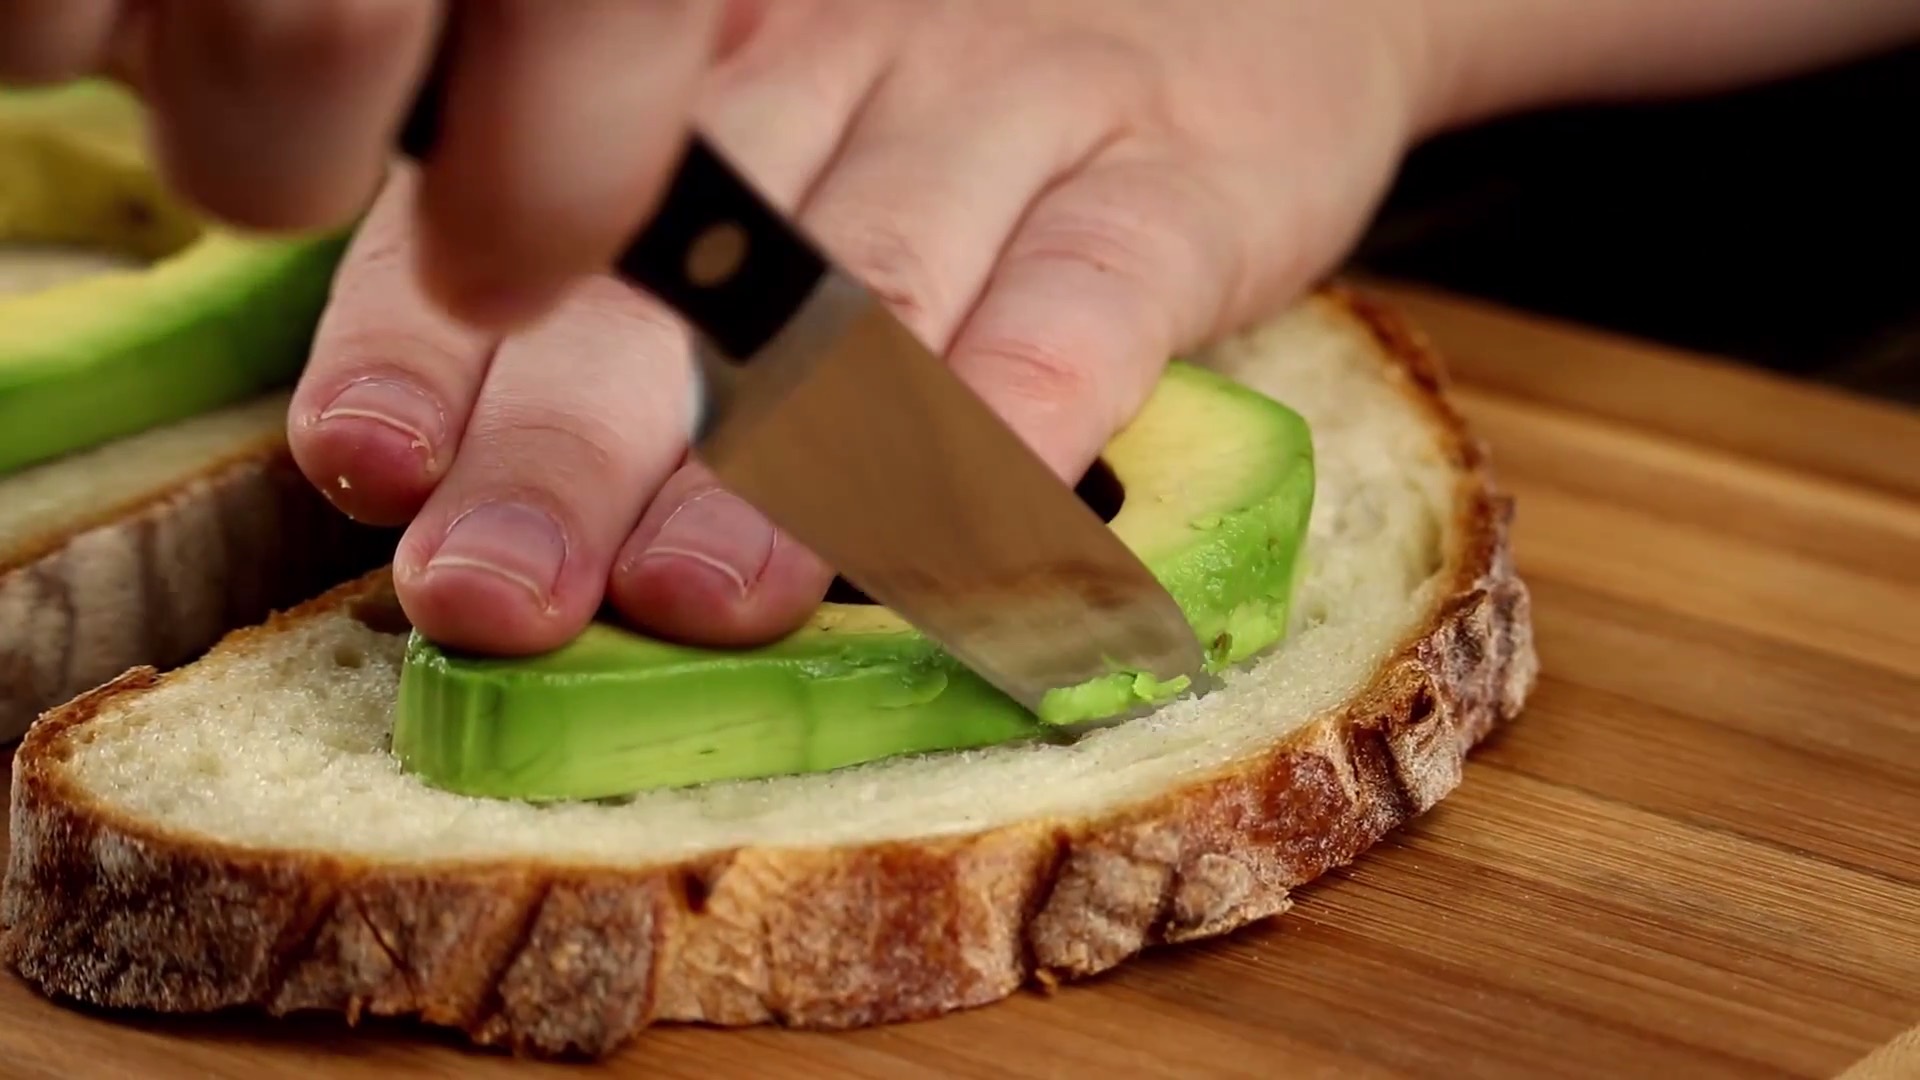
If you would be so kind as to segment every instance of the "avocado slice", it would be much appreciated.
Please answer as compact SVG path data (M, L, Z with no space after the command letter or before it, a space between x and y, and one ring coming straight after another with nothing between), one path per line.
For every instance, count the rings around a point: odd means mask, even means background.
M218 227L168 192L145 148L145 114L137 99L114 84L86 79L50 88L0 92L0 246L42 250L70 266L91 264L87 273L47 273L41 281L0 293L0 474L212 410L290 382L302 366L348 232L263 238Z
M567 645L540 656L507 659L451 653L414 632L405 649L391 747L402 768L434 786L466 794L532 800L616 798L648 789L830 770L885 758L1059 737L1064 725L1115 717L1177 691L1124 671L1068 690L1034 715L971 672L889 610L838 586L806 625L780 641L745 650L700 649L650 638L599 620ZM1104 501L1094 473L1078 489L1091 504L1118 504L1108 524L1143 559L1188 615L1216 671L1252 656L1284 637L1315 488L1311 431L1298 413L1221 375L1176 360L1132 423L1111 441L1103 456L1113 489Z

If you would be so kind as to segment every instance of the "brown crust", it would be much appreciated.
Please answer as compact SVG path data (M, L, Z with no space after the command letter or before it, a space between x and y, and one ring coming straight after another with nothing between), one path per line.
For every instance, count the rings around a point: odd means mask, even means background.
M0 742L16 739L40 713L137 666L167 668L186 662L234 628L254 624L275 610L377 565L380 550L373 530L360 529L323 499L298 471L282 439L239 446L231 456L140 500L111 508L63 533L41 537L0 557Z
M248 851L171 834L92 803L67 780L60 765L86 721L110 700L144 692L164 677L137 671L76 701L35 726L16 760L0 954L44 992L103 1006L192 1012L240 1005L278 1014L307 1009L415 1017L465 1030L476 1042L544 1055L606 1055L656 1021L837 1027L916 1019L1000 999L1027 983L1046 985L1107 970L1146 947L1220 934L1287 909L1289 890L1352 858L1456 787L1468 749L1522 707L1537 674L1527 598L1507 545L1511 503L1494 491L1484 452L1442 397L1443 369L1425 345L1389 314L1342 290L1332 295L1387 344L1448 439L1460 467L1461 547L1448 563L1454 583L1428 619L1345 710L1203 780L1094 820L1023 822L965 837L804 850L745 848L687 863L631 870L502 864L393 865L293 851ZM349 605L385 604L386 582L377 575L273 620Z

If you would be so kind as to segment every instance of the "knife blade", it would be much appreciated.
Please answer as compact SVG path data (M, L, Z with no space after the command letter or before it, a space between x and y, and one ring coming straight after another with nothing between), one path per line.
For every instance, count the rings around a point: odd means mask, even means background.
M1136 555L1019 437L861 282L834 263L696 131L655 212L616 260L617 275L661 300L691 325L702 390L689 447L726 486L858 587L1025 708L1037 712L1049 692L1119 672L1189 680L1191 693L1210 686L1200 644L1180 608ZM429 157L438 128L441 78L435 66L401 134L401 151L418 160Z

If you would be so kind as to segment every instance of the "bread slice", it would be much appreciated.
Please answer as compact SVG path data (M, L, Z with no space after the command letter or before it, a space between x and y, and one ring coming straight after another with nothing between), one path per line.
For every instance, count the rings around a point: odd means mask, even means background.
M1469 747L1522 708L1536 677L1527 595L1508 554L1509 502L1494 490L1483 451L1447 404L1436 359L1386 313L1331 289L1202 358L1301 410L1314 425L1321 478L1293 636L1212 694L1065 746L1011 747L883 762L836 773L650 793L619 804L536 805L455 797L405 777L384 750L406 625L377 574L230 638L198 663L165 676L135 671L47 715L16 756L0 956L47 994L99 1006L190 1012L234 1007L411 1016L464 1030L474 1041L537 1054L608 1054L655 1021L846 1027L927 1017L1112 968L1146 947L1210 937L1287 910L1289 890L1350 859L1455 788Z
M19 738L37 714L136 666L170 667L186 661L230 631L378 565L384 541L330 506L295 468L283 437L288 395L282 391L0 477L0 742Z

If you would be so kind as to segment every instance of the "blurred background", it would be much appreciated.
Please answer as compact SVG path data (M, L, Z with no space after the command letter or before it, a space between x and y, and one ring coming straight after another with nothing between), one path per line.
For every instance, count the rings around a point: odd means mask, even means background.
M1526 116L1442 137L1417 150L1353 261L1358 269L1430 284L1920 406L1920 47L1836 69L1711 99L1646 106L1570 109Z

